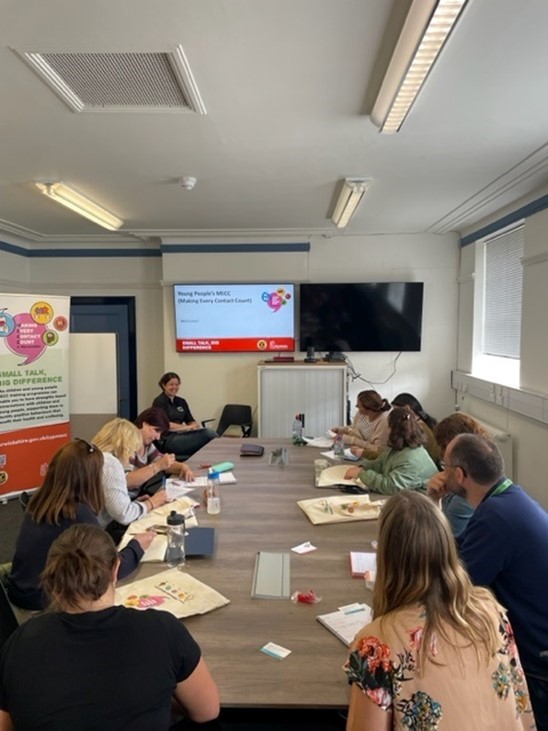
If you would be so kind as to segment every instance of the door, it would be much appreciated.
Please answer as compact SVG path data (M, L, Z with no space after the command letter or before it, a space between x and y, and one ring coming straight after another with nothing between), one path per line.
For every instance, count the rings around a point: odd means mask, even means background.
M105 422L116 415L133 421L137 413L135 303L134 297L71 297L70 332L75 336L71 345L75 350L71 359L71 391L74 395L71 403L71 420L74 435L90 438ZM72 409L74 401L76 412Z

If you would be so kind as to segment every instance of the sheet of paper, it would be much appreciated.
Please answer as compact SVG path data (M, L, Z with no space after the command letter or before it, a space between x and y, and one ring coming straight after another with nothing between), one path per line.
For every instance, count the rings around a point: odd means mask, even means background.
M347 448L344 451L344 459L350 461L355 462L359 460L359 458L352 454L351 450ZM326 451L320 453L324 456L329 459L333 460L337 459L335 453L333 449Z
M328 449L332 446L333 440L327 437L318 436L320 437L304 437L304 440L307 444L307 446L315 447L324 449Z
M308 541L291 548L290 550L298 554L304 554L318 549L314 546Z
M345 477L346 471L350 468L346 465L342 464L334 465L323 470L318 477L317 487L328 487L342 484L346 485L363 486L359 479L346 479Z
M364 576L368 571L372 575L376 573L377 561L377 554L372 552L350 552L351 572L353 576Z

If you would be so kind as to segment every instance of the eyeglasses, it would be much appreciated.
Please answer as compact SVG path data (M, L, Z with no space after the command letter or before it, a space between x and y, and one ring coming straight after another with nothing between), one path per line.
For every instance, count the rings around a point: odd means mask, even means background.
M460 467L460 465L447 463L448 462L441 461L440 464L442 470L447 468L451 469L452 468L456 468Z
M75 441L79 441L86 445L88 453L92 453L96 451L97 449L98 448L94 445L81 438L77 437L76 436Z

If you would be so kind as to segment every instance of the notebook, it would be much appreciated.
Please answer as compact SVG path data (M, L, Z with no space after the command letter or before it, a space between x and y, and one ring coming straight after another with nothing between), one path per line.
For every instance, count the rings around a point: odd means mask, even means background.
M330 613L316 616L316 619L331 632L342 642L349 647L356 635L363 627L370 623L372 616L372 609L366 604L356 604Z

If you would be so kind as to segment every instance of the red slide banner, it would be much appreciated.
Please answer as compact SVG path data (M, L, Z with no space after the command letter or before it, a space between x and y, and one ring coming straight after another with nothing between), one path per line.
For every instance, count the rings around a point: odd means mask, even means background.
M250 337L245 338L211 338L189 339L176 339L176 352L290 352L294 351L295 346L295 342L294 338L288 337Z

